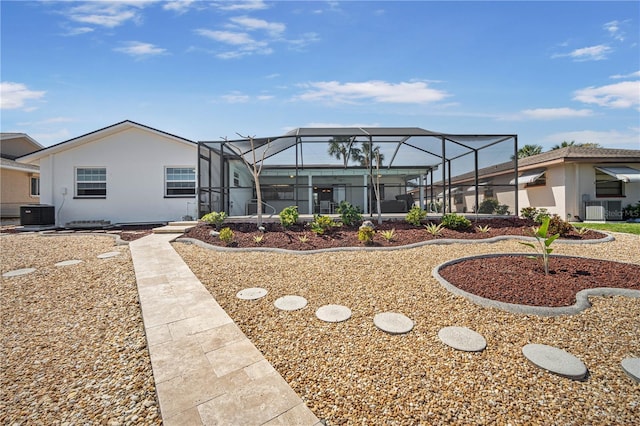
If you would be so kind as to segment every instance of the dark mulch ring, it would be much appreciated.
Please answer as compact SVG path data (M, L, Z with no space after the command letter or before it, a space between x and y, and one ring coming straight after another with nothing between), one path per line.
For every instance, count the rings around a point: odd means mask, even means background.
M553 307L570 306L576 303L576 293L584 289L606 287L640 290L640 265L602 260L576 257L551 256L549 260L549 274L545 275L543 264L540 258L533 259L527 256L499 255L495 256L465 260L439 269L439 274L451 284L469 293L497 301L524 305Z
M186 233L185 237L197 239L215 246L245 248L266 247L302 251L341 247L363 247L364 243L358 240L358 227L338 227L323 235L317 235L311 231L309 224L297 224L289 229L284 229L280 223L264 223L265 232L258 231L256 223L229 223L222 226L232 228L234 235L233 242L229 245L221 241L219 237L210 235L215 227L201 223ZM533 236L531 227L536 225L533 221L517 218L498 218L478 220L467 231L458 231L443 229L441 234L437 236L430 234L423 226L417 227L400 220L396 221L385 221L378 226L374 218L373 222L377 231L370 247L394 247L438 239L485 239L504 235ZM603 239L604 234L594 231L589 231L582 235L572 230L564 239L579 240ZM394 229L394 238L390 241L385 240L381 231L388 231ZM487 225L491 228L488 232L481 232L475 227ZM262 240L256 242L256 237L262 236Z

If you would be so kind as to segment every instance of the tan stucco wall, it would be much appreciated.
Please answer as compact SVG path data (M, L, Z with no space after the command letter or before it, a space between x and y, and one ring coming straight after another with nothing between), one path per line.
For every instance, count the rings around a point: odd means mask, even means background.
M0 215L3 217L20 217L20 205L39 203L39 197L34 197L30 196L30 179L31 173L14 170L0 169Z

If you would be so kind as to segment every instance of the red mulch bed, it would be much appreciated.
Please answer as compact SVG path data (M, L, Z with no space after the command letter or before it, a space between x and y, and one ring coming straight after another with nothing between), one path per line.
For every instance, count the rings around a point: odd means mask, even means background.
M549 275L545 275L542 262L539 258L533 259L526 256L517 256L507 255L501 256L470 259L441 268L438 273L453 285L467 292L497 301L524 305L553 307L570 306L576 303L576 293L585 289L601 287L610 287L640 290L640 265L575 257L549 257Z
M264 223L265 233L260 232L255 223L229 223L222 226L232 228L234 235L234 239L230 247L247 248L264 247L277 248L300 251L342 247L364 247L363 243L358 240L358 227L338 227L323 235L317 235L312 232L308 224L297 224L286 231L279 223ZM395 236L392 241L387 241L380 232L376 233L371 247L397 247L437 239L485 239L498 236L512 235L523 236L533 236L531 228L535 223L528 220L516 218L496 218L473 222L473 226L466 231L457 231L446 229L438 236L431 235L424 228L411 225L404 221L386 221L379 225L373 220L377 232L394 229ZM200 224L186 233L185 237L197 239L212 245L224 247L228 245L210 233L216 228L205 224ZM582 235L573 231L562 238L576 240L600 239L605 236L601 233L592 230ZM479 231L474 227L488 225L491 229L485 233ZM253 237L264 235L263 240L258 244ZM302 235L309 239L305 242L300 241Z

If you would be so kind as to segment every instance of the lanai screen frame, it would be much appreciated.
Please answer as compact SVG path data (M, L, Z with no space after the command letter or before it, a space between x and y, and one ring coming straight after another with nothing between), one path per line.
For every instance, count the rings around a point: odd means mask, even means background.
M416 127L346 127L324 128L297 128L280 136L270 137L243 137L232 140L225 138L215 141L198 141L198 210L200 216L212 211L211 192L220 192L220 205L224 207L223 211L229 213L228 196L231 182L227 165L230 160L242 161L243 157L253 166L251 138L255 147L257 164L263 159L263 150L268 149L265 160L288 149L296 149L295 164L278 165L278 167L288 166L296 170L296 183L299 170L313 168L314 164L305 164L303 152L306 143L329 143L332 138L351 138L353 142L368 141L370 148L379 143L397 143L394 154L385 168L407 168L407 166L393 166L395 156L402 144L441 159L438 163L410 166L431 176L431 196L433 196L434 172L441 170L440 186L448 196L443 199L442 213L451 212L451 180L456 177L451 175L450 162L473 153L475 184L475 200L478 207L479 195L478 152L498 144L513 140L513 175L516 182L513 186L515 205L515 217L518 213L518 134L460 134L440 133ZM446 147L449 142L468 150L466 152L448 157ZM216 180L221 184L215 186L211 186L215 173L219 173ZM213 152L219 160L219 164L212 164ZM427 182L420 179L419 186L427 187ZM369 176L373 171L373 164L369 164ZM344 167L336 165L335 169L344 169ZM204 171L203 162L209 166ZM421 146L414 143L418 139ZM471 144L481 144L474 148ZM203 185L206 181L210 185ZM431 142L425 145L424 141ZM203 203L203 197L207 202Z

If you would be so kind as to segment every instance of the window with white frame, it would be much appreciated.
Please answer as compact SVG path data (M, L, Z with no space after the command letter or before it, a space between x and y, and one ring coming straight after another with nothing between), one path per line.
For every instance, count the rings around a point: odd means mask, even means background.
M31 177L30 178L30 196L37 197L40 195L40 178L38 177L33 176Z
M193 197L196 193L196 173L194 167L165 167L165 197Z
M75 196L78 198L106 198L106 168L102 167L78 167L76 170L76 192Z

